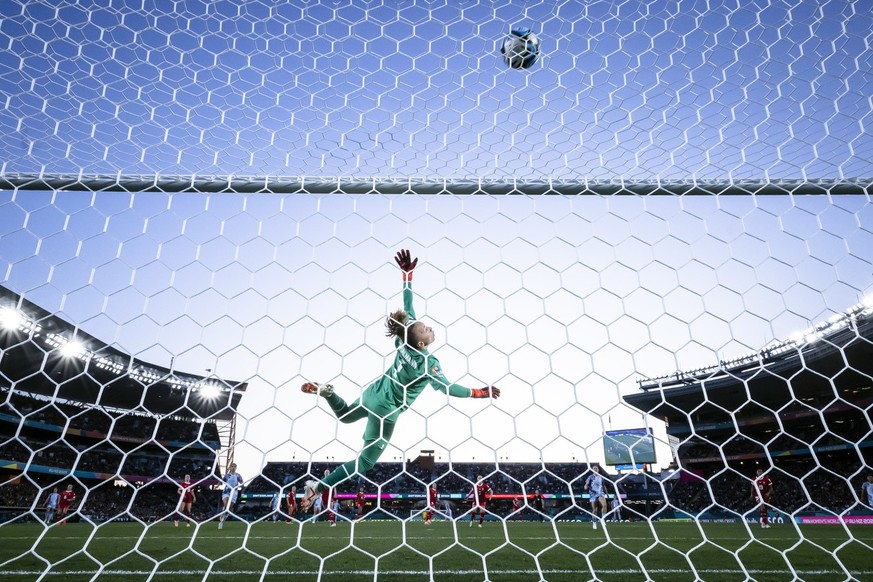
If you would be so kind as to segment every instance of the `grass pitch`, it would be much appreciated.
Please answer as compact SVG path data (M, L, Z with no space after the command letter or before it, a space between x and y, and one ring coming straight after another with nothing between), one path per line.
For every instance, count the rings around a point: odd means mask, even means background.
M775 525L767 530L741 524L649 523L609 523L595 531L590 523L488 522L481 528L469 526L467 520L424 525L421 521L340 523L331 529L326 522L300 524L227 522L221 531L213 521L176 529L170 521L151 524L113 523L96 526L78 523L48 528L33 524L0 525L0 579L18 582L41 579L69 582L92 580L119 582L154 580L168 581L230 581L289 578L298 581L390 580L405 581L544 581L565 582L595 579L607 581L652 580L674 582L699 579L716 581L755 580L873 580L873 527Z

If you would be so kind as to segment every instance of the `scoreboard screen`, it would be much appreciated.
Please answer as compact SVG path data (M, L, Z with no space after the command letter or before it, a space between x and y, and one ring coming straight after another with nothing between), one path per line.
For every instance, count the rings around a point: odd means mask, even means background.
M604 432L604 452L606 465L614 465L651 464L656 462L654 440L651 429L643 428L635 429L613 430Z

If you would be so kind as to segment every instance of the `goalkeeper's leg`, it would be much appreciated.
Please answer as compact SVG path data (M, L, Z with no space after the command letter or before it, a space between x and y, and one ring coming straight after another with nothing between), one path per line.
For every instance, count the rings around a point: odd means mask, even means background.
M335 393L333 388L330 384L323 385L312 383L306 383L300 388L304 393L313 394L319 394L327 400L329 406L340 421L344 423L352 423L368 416L368 412L361 404L359 399L355 400L351 405L347 404L342 398Z
M389 442L396 423L372 414L368 414L368 420L364 435L364 448L357 458L339 466L319 483L317 487L319 492L332 487L338 483L355 474L365 475L373 468ZM358 410L363 410L366 415L366 409L362 406L358 406ZM358 414L354 410L350 414Z

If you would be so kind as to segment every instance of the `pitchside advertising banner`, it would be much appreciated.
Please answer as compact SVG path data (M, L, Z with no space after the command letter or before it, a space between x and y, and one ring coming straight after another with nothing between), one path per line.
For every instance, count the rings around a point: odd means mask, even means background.
M802 514L793 516L786 514L771 511L768 517L771 524L778 525L793 522L800 524L829 525L873 525L873 514L861 515ZM743 521L750 524L760 524L760 515L756 510L744 515L742 519L738 517L730 517L717 512L704 512L697 515L690 515L678 516L659 520L667 522L681 522L696 521L702 523L737 523Z
M633 428L635 429L612 430L605 432L603 437L605 464L610 466L621 465L632 465L652 464L656 462L654 440L651 428Z
M804 524L845 525L873 525L873 515L846 515L842 516L828 515L815 515L813 516L798 516L795 518L798 524Z

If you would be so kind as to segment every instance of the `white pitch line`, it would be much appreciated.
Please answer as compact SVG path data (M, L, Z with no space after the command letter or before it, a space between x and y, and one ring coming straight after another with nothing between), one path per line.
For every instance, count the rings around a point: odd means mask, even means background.
M374 570L344 570L340 571L296 570L267 570L266 576L318 575L325 576L365 576L373 578ZM155 572L148 570L103 570L98 573L105 575L129 575L140 576L145 575L166 576L204 575L207 570L181 570L165 571L159 570ZM476 575L485 572L480 569L459 570L381 570L377 573L383 576L405 576L434 574L457 575ZM591 571L584 569L544 569L540 570L528 569L489 569L487 573L495 575L542 574L573 574L590 575ZM44 574L48 576L95 575L98 570L57 571L27 570L4 571L3 576L32 576ZM771 575L782 575L792 573L787 570L773 570L749 569L744 572L738 569L697 569L698 574L733 574L742 576L746 574ZM212 570L209 575L221 576L240 575L250 576L263 574L262 570ZM843 570L795 570L795 574L810 575L846 575ZM595 574L642 574L642 569L596 569ZM660 568L645 570L651 574L685 574L691 571L686 569L677 569ZM855 570L848 573L854 576L869 575L873 574L873 570Z
M660 536L656 539L649 536L611 536L610 541L613 546L623 541L688 541L696 543L704 542L715 543L733 541L747 541L754 540L767 542L774 541L801 541L796 535L787 537L767 535L759 537L724 537L700 539L694 539L686 537L668 537ZM224 540L243 539L235 535L224 536L216 532L202 532L196 535L187 536L181 535L156 535L148 534L144 536L95 536L92 542L102 542L118 540L138 540L142 537L143 541L176 539L185 540ZM573 537L561 535L559 539L553 536L520 536L510 534L509 541L529 540L538 541L592 541L601 543L607 539L592 536ZM387 540L386 536L367 536L357 535L349 536L304 534L303 540L317 539L322 540L343 540L351 538L355 540ZM455 536L439 535L408 535L401 538L407 540L454 540ZM296 533L288 536L277 535L273 536L245 536L245 540L287 540L296 541ZM48 536L46 540L85 540L84 536ZM844 537L816 537L810 541L851 541ZM33 540L32 536L0 536L0 540ZM506 536L484 536L478 531L478 538L490 540L506 539ZM856 541L865 541L867 538L852 538Z

